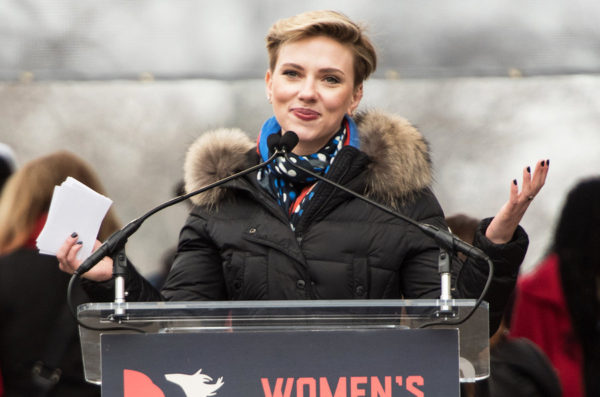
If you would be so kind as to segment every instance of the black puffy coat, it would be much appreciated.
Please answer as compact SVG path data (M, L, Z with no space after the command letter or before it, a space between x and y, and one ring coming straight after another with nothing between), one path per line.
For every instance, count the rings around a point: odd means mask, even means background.
M214 189L194 197L195 206L181 232L177 254L161 295L133 271L127 280L129 300L170 300L351 299L439 298L438 245L412 225L321 181L314 189L315 194L294 232L290 227L288 217L272 196L258 184L255 173L227 183L223 188ZM418 221L445 228L444 214L430 187L432 180L428 147L421 134L402 118L371 111L356 118L361 140L361 150L345 146L338 154L327 177L358 193L364 194ZM201 136L188 151L185 167L186 190L192 191L257 163L259 159L253 142L240 130L218 130ZM488 220L481 223L474 244L486 252L495 263L495 275L487 297L494 329L508 295L512 290L528 244L527 234L519 227L511 243L496 246L484 237ZM455 260L453 270L455 277L454 297L477 298L484 287L488 271L487 263L468 260L464 266Z

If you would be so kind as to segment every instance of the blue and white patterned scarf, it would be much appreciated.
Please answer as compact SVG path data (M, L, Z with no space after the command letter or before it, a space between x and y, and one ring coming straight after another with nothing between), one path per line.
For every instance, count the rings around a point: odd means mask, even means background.
M288 163L282 155L272 163L258 172L257 178L261 186L273 194L277 199L278 204L285 210L289 217L292 230L297 225L308 202L314 197L314 188L318 182L315 178L298 170ZM346 116L343 121L340 129L325 146L313 154L300 156L291 153L287 156L293 162L320 175L326 175L334 161L337 153L346 145L350 145L359 148L359 140L356 125L350 117ZM274 117L266 121L258 138L258 151L264 162L270 155L267 143L268 136L281 133L281 128Z

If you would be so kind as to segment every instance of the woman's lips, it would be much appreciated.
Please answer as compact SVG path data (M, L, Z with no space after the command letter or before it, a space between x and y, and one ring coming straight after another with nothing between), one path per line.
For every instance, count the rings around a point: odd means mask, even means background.
M313 110L304 108L293 108L291 111L296 117L302 120L308 121L313 120L318 118L320 114L317 112Z

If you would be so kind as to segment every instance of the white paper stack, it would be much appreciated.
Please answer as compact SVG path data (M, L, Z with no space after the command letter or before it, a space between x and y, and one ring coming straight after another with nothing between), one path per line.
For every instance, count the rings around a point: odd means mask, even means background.
M83 242L82 247L78 253L77 258L84 261L91 253L103 219L112 204L112 200L96 192L72 177L68 177L60 186L55 186L46 223L37 240L37 247L41 254L55 255L60 247L73 232L78 233L78 240Z

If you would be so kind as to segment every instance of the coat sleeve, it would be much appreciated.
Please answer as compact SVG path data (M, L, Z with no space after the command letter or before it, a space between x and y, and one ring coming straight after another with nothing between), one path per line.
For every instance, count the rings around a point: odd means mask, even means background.
M205 300L224 300L228 298L223 272L221 256L208 234L206 220L193 212L189 217L180 234L177 253L169 274L161 292L165 300L178 301Z
M220 300L228 299L222 270L221 259L218 251L211 242L206 231L206 220L192 211L180 233L177 252L169 273L160 293L146 280L131 267L127 282L129 299L135 301L156 301L160 300L173 301Z
M207 235L205 219L191 213L180 233L177 253L166 281L160 292L135 269L131 262L127 263L128 269L125 283L128 301L181 301L204 300L222 300L227 299L226 289L221 266L221 261L218 251L213 245ZM112 301L114 297L114 279L101 283L83 280L83 285L87 293L96 301Z
M127 273L125 277L125 283L127 295L127 301L160 301L164 300L159 291L138 272L129 260L127 260ZM94 302L109 302L114 300L115 290L115 283L113 279L103 282L96 282L85 279L81 279L81 283L85 291Z
M494 263L494 273L488 292L484 298L489 304L490 326L490 334L493 334L498 327L510 295L514 288L519 270L528 246L528 238L523 228L518 227L511 240L505 244L494 244L485 237L485 232L492 219L488 218L481 221L475 235L474 245L484 251ZM431 238L424 236L418 228L411 227L406 229L410 236L405 240L410 242L402 267L402 289L404 298L440 298L440 280L438 269L439 248ZM487 262L467 258L463 264L456 256L452 261L453 285L453 297L461 299L478 299L486 283L489 271ZM402 208L403 213L420 222L447 229L443 212L435 196L429 189L425 189L418 196L412 205Z
M492 217L482 220L475 235L474 245L484 251L492 261L494 266L493 277L488 291L484 298L489 304L490 328L490 334L494 333L499 325L509 298L515 286L521 263L523 262L529 243L527 234L522 227L518 227L510 242L503 244L494 244L484 236ZM490 268L486 262L468 258L460 268L456 282L456 295L460 298L478 298L486 283Z

